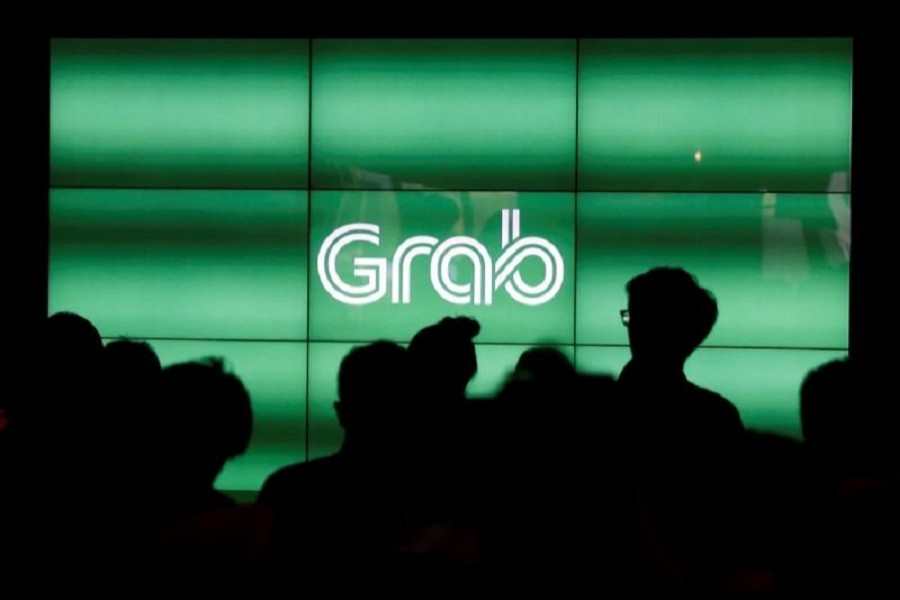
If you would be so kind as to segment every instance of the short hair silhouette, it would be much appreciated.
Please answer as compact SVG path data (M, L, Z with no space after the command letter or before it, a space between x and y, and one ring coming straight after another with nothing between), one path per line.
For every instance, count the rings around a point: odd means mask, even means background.
M398 344L387 341L377 341L370 344L353 348L341 361L338 377L338 389L339 401L335 403L335 408L342 427L350 434L392 419L405 398L403 390L403 379L407 376L406 361L406 350Z
M45 334L44 343L50 359L59 366L64 363L72 362L79 364L95 359L99 356L103 348L103 344L99 331L89 320L75 313L63 311L55 313L46 320L45 327Z
M514 370L514 379L558 383L574 378L576 371L574 366L567 356L557 348L546 346L541 346L528 349L521 354Z
M93 399L103 347L102 340L97 328L86 318L71 312L56 312L45 321L36 359L34 363L43 375L36 383L37 392L30 395L28 402L23 402L21 408L22 421L46 431L48 436L63 445L70 444L80 437L80 427L74 427L76 415L83 408L82 399Z
M633 278L627 284L629 319L629 340L634 358L653 357L666 357L684 360L708 337L718 317L718 309L716 299L710 291L700 286L693 275L681 268L673 267L657 267Z
M569 396L574 392L573 387L576 383L577 371L568 357L558 349L546 345L527 349L520 356L512 372L507 376L507 380L497 394L497 400L520 405L517 410L526 402L535 402L543 406L548 396L555 398Z
M854 413L855 395L851 374L851 364L849 358L828 361L807 373L800 387L800 410L801 428L805 441L815 446L831 446L853 433L852 429L858 424L859 417Z
M135 383L146 381L158 375L161 371L161 364L157 354L149 343L145 341L120 338L106 344L103 349L103 363L107 377L117 381L127 378Z
M117 439L120 452L115 455L115 459L125 458L126 453L120 444L128 446L132 451L149 454L151 442L158 434L154 420L148 417L148 408L156 405L156 391L162 369L158 356L148 342L122 338L108 343L104 346L101 358L101 371L98 383L98 396L93 408L95 425L102 436L112 436Z
M160 382L160 399L168 414L162 443L166 444L175 465L190 471L181 474L212 482L227 460L243 454L249 446L253 424L250 396L239 378L225 370L222 358L208 358L201 360L172 365L162 370Z
M466 387L477 371L477 360L473 339L480 333L480 324L474 319L467 317L446 317L437 323L423 328L412 339L408 348L410 367L412 373L422 385L436 392L440 396L459 399L464 398Z

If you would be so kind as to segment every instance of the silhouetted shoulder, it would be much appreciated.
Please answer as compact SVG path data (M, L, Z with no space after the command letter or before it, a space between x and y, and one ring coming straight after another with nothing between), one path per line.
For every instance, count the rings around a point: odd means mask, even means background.
M744 427L737 407L730 401L718 393L687 381L687 392L684 397L693 405L694 411L710 421L723 431L743 431Z
M296 505L311 493L321 489L321 485L328 480L334 478L337 471L341 469L341 461L337 454L307 462L298 463L281 468L269 476L262 486L257 502L274 506Z

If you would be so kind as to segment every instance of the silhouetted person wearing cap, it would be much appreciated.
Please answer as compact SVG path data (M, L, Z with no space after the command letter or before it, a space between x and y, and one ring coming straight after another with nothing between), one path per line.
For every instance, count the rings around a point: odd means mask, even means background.
M642 482L652 520L675 560L682 564L688 579L709 580L733 568L738 537L736 506L744 430L737 408L721 395L691 383L684 374L685 362L713 329L718 313L716 300L710 292L700 286L691 274L679 268L658 267L633 278L626 286L628 297L627 327L632 359L619 374L618 389L623 401L626 424L622 440Z

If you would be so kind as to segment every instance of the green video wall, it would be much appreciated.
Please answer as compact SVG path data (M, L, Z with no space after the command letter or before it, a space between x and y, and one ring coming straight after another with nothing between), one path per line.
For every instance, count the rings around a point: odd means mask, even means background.
M250 451L228 465L216 484L224 490L255 490L278 466L334 452L342 439L332 407L339 361L352 346L384 337L405 343L418 329L448 315L472 315L481 322L478 375L469 388L470 396L488 396L501 384L522 351L535 343L558 346L584 370L616 373L630 357L620 315L628 279L656 265L683 266L717 295L721 315L714 332L687 363L688 377L731 398L748 426L799 436L798 387L809 368L848 352L852 45L847 39L505 40L171 40L56 39L51 48L49 311L73 310L92 320L106 339L125 336L149 340L165 364L211 355L225 356L251 392L256 420Z

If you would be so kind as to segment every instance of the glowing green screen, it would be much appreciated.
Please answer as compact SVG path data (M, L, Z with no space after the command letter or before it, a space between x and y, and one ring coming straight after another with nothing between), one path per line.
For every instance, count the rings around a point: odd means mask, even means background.
M407 189L411 186L475 190L572 190L575 184L576 40L315 40L313 44L312 139L314 188Z
M50 311L71 310L89 317L104 336L235 339L305 339L306 331L307 191L164 190L54 189L50 195L51 229L49 299Z
M308 180L309 80L307 40L171 40L53 40L51 58L51 109L50 120L51 186L207 188L305 188Z
M646 40L582 40L579 79L579 188L586 190L638 191L756 191L849 192L851 54L849 40L794 39L780 40Z
M846 39L694 40L62 40L51 43L49 310L72 310L92 320L106 339L124 336L148 339L166 364L211 355L225 356L252 394L256 423L250 452L227 466L216 485L230 491L253 491L278 466L335 452L343 438L333 410L339 361L352 346L383 338L405 343L420 328L448 315L472 315L481 321L478 375L468 389L472 397L489 397L503 382L523 350L537 343L562 348L584 370L616 373L628 359L627 336L619 318L628 279L656 265L685 266L719 297L720 319L713 333L687 364L688 377L734 400L747 425L798 436L797 389L809 368L847 352L850 222L851 45Z
M850 222L849 194L728 194L660 193L656 194L590 193L578 195L577 343L627 345L627 331L621 325L619 310L627 306L625 284L635 275L658 265L681 266L695 275L703 286L713 290L719 304L719 320L705 344L718 346L846 348L848 343L848 297Z

